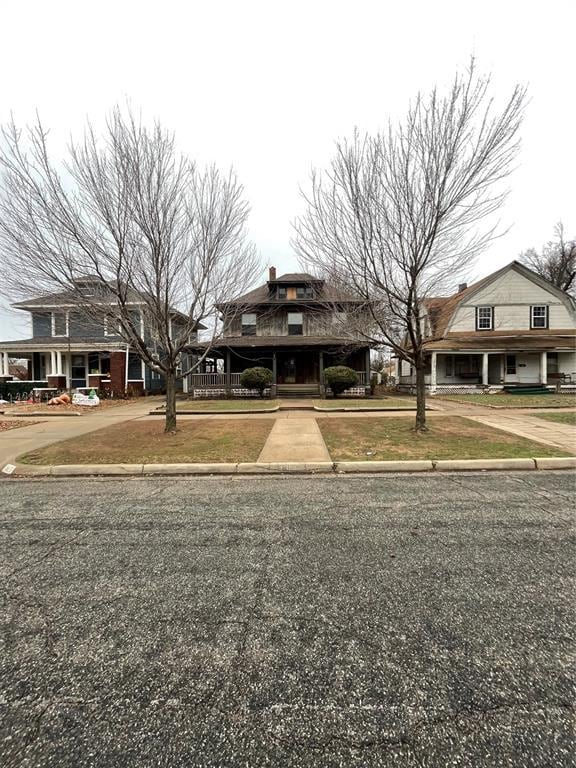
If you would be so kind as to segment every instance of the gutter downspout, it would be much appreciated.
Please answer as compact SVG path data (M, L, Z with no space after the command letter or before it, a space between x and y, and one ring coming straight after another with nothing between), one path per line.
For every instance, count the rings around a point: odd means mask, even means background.
M127 394L128 390L128 372L129 356L129 352L130 346L128 343L126 346L125 368L125 394Z

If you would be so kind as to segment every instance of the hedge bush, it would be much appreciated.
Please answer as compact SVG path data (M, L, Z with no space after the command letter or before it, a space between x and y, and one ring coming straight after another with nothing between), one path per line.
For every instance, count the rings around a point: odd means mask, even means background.
M324 369L324 378L326 383L332 391L335 398L347 389L356 385L358 381L357 373L352 369L346 366L332 366Z
M259 393L260 397L262 397L265 389L271 386L273 378L273 373L270 369L263 367L252 367L244 370L240 376L240 382L241 386L247 389L256 389Z

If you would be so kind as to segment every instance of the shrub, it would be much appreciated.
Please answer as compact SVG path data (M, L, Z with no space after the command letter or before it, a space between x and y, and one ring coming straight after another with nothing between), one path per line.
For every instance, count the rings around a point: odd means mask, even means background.
M327 384L332 391L335 398L347 389L357 384L358 378L356 372L350 368L345 366L334 366L324 369L324 378Z
M241 386L248 389L256 389L259 393L261 398L265 389L271 386L273 377L273 373L270 369L263 367L254 367L246 369L241 373L240 380Z

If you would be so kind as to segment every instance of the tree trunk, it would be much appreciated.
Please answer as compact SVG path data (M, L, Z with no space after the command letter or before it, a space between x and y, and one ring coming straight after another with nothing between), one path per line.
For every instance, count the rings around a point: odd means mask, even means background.
M165 433L172 433L176 432L176 377L174 372L171 371L165 374L166 390L166 403L165 426Z
M421 432L429 430L426 423L426 394L425 371L425 366L423 361L421 361L415 366L416 372L416 396L417 400L416 407L416 413L415 432Z

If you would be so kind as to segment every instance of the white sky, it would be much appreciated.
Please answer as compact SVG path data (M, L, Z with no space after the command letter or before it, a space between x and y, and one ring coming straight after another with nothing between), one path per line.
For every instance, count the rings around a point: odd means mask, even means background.
M502 220L513 229L493 245L468 277L482 276L514 259L522 249L550 240L555 222L562 218L569 236L575 234L576 105L573 36L576 20L576 3L571 0L477 2L362 0L210 0L164 1L124 0L91 2L31 0L1 4L0 63L1 83L0 122L5 122L12 111L19 125L32 120L36 109L52 132L56 160L61 158L68 135L80 132L87 116L97 123L116 102L126 102L175 131L180 148L201 162L212 161L224 168L234 165L252 206L250 232L266 264L275 264L280 273L298 268L289 244L292 220L302 209L298 186L307 187L311 166L326 166L336 138L351 134L356 125L362 130L378 130L390 116L399 116L417 91L450 81L457 67L463 68L474 51L481 71L491 71L495 96L506 97L516 81L529 84L530 102L522 132L523 146ZM20 313L0 313L0 339L19 338L30 334Z

